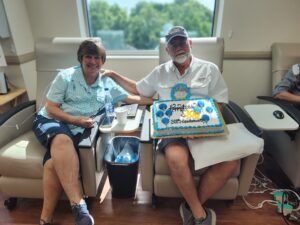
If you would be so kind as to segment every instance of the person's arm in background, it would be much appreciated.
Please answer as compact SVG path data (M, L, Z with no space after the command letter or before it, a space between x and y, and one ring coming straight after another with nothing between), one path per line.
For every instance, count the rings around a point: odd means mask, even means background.
M66 123L75 125L80 127L87 128L93 127L93 121L91 118L79 116L74 116L70 115L62 110L61 111L60 105L49 100L47 100L45 106L45 108L48 114L53 118Z
M298 88L297 85L299 86L300 77L299 72L300 74L299 68L299 64L296 64L292 66L292 67L284 76L282 80L278 83L274 89L272 94L274 98L283 100L290 101L296 103L300 103L300 96L296 94L293 93L294 90Z
M288 101L295 103L298 103L299 105L300 101L300 96L289 92L287 91L283 91L279 93L274 96L274 98Z
M139 95L139 94L136 87L136 81L130 79L124 76L123 76L116 72L111 70L106 70L106 69L101 71L103 76L106 76L111 78L122 87L127 91L135 95Z

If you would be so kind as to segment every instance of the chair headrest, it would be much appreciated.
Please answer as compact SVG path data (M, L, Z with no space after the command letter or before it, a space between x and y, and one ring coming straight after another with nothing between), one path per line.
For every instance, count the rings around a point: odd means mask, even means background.
M272 53L272 84L273 88L274 88L276 84L280 81L286 72L290 69L293 64L300 63L300 43L273 43L271 47Z
M215 63L219 68L220 71L222 71L223 67L224 45L224 41L223 38L213 37L208 37L204 38L200 37L202 38L189 38L192 42L192 53L195 57ZM161 38L160 40L159 53L159 64L161 64L166 62L171 59L170 58L168 54L165 49L166 49L166 43L165 38Z

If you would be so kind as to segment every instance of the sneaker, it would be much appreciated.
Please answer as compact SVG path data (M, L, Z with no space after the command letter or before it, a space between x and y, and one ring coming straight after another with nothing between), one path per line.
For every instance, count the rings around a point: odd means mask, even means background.
M94 225L94 221L93 217L89 214L89 212L87 208L87 206L84 202L84 204L77 204L73 206L72 207L72 211L75 218L75 225Z
M180 214L183 221L183 225L194 225L194 218L186 202L182 202L184 203L181 203L179 211L180 211Z
M180 214L182 218L183 222L183 225L215 225L216 223L216 216L215 212L211 209L207 208L204 208L206 212L207 217L203 220L204 219L198 219L194 218L187 204L185 202L180 205Z
M212 209L208 208L204 208L207 216L206 217L203 221L203 219L194 219L194 225L215 225L216 223L216 215L214 211Z

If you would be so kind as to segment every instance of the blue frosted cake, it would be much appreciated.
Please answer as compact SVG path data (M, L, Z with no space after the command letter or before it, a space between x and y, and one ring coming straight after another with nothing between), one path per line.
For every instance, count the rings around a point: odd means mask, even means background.
M153 102L152 113L152 129L151 133L153 138L171 137L182 136L205 136L220 135L225 133L225 129L222 117L212 99L208 98L198 98L200 99L176 100L161 100Z

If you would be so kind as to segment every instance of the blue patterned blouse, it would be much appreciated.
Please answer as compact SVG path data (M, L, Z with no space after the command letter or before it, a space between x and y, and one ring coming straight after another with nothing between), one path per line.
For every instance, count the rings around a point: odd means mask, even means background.
M89 117L95 114L104 107L104 88L109 88L109 89L114 101L114 104L125 99L129 95L124 89L114 82L111 78L99 76L95 82L90 86L86 84L82 70L80 66L70 68L60 71L56 77L53 81L51 86L47 94L47 99L55 103L60 104L60 108L65 112L71 115L78 116L84 116ZM69 125L70 128L73 134L82 133L85 128L78 127L73 125ZM40 110L39 114L45 117L51 118L44 107Z

